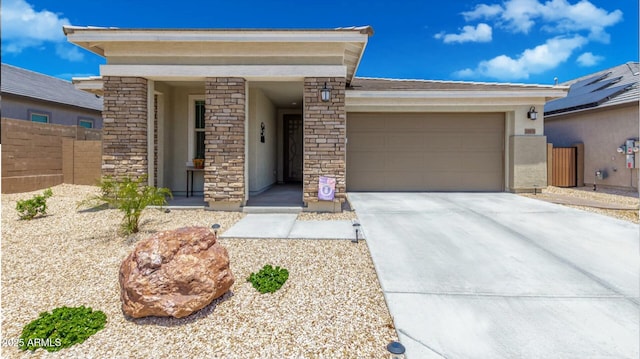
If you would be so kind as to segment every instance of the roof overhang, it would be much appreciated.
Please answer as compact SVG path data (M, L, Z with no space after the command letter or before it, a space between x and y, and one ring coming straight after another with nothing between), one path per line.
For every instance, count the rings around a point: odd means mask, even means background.
M129 29L65 26L63 30L69 41L87 50L106 58L108 65L159 65L260 66L344 66L348 84L352 80L356 72L369 38L374 33L370 26L319 30L267 30L245 29L232 30L208 29Z
M444 111L467 112L478 112L502 110L509 111L515 106L540 106L552 99L564 97L568 91L568 87L560 86L533 86L515 90L513 89L503 90L498 87L490 90L425 90L403 91L392 90L388 91L364 91L356 90L346 91L346 112L437 112Z
M101 77L97 76L92 76L90 77L80 77L72 78L72 82L77 89L85 91L101 96L103 95L103 81Z

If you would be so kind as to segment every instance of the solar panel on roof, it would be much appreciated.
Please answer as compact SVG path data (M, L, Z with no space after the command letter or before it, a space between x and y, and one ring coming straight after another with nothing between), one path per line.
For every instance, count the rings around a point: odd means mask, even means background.
M598 91L585 93L573 96L569 96L549 102L545 105L544 111L545 115L573 110L581 108L594 107L604 102L610 98L619 94L627 90L633 86L633 84L626 84L618 86L604 89Z
M571 95L578 95L586 93L593 92L601 90L618 82L623 78L621 77L616 77L614 78L608 79L604 81L601 81L581 86L571 86L569 93Z

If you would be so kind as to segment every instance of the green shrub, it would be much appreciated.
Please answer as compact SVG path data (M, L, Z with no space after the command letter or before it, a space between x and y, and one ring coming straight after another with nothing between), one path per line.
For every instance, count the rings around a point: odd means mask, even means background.
M281 288L283 284L287 281L289 274L288 270L277 266L274 268L270 265L265 265L258 273L251 273L247 280L252 283L253 287L261 293L272 293Z
M172 192L167 188L158 188L146 185L147 176L140 176L137 180L126 177L118 181L108 176L102 178L100 184L101 190L101 194L90 198L80 203L80 205L93 204L102 204L106 203L113 208L117 208L124 213L121 229L124 234L138 233L140 218L143 211L149 205L163 206L167 204L166 197L168 196L172 198Z
M42 195L34 195L31 199L18 201L16 205L16 209L19 213L20 219L29 220L34 218L39 215L42 216L46 215L47 205L47 199L53 195L51 188L45 190Z
M41 313L39 318L26 325L23 329L20 339L20 349L34 351L40 347L50 352L58 351L71 346L77 343L82 343L89 337L105 327L106 319L106 315L101 311L94 311L88 307L81 306L79 307L63 307L54 309L51 313L45 312Z

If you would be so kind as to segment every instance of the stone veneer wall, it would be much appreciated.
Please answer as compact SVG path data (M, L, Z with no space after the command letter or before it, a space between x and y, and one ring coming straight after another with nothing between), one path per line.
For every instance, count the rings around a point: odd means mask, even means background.
M103 76L104 87L103 122L103 142L102 175L111 175L116 177L129 176L136 178L147 173L148 169L147 155L147 80L143 78L127 77Z
M345 78L305 78L304 85L304 153L303 176L303 199L309 210L332 211L339 211L341 203L346 200L346 141ZM335 199L333 203L318 200L318 182L320 176L328 176L336 179ZM331 91L331 98L329 102L322 102L320 92L326 82Z
M245 193L244 167L245 163L245 103L246 99L245 82L244 78L224 78L207 78L205 82L205 158L204 189L205 199L212 209L229 210L238 210L244 201Z

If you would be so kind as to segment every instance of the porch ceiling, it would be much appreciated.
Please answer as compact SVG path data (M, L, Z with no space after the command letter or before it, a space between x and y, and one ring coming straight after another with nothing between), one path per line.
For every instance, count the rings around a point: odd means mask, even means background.
M277 108L286 109L291 109L302 108L304 86L302 82L250 82L250 88L257 88L261 89Z

